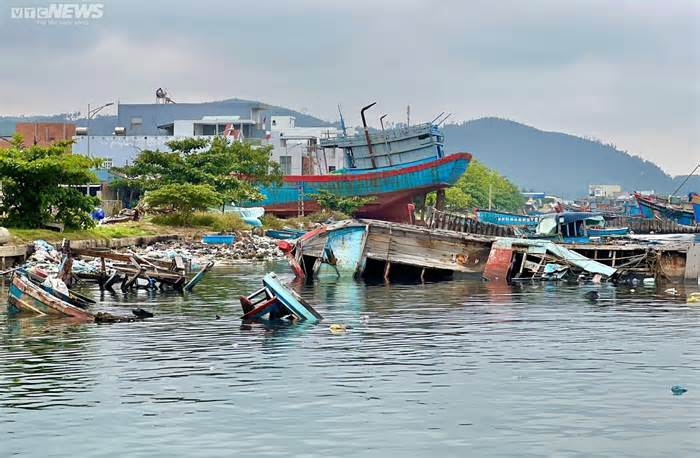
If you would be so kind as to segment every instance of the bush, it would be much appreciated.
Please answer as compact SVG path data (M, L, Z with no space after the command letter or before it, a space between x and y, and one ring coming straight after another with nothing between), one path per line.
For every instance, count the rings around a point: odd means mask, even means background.
M229 213L227 214L222 214L207 212L198 212L190 215L188 214L177 213L154 216L151 221L155 224L167 226L208 228L218 232L230 232L251 229L238 215Z
M311 194L310 197L316 199L322 209L334 212L340 212L348 215L352 215L365 205L374 201L377 198L373 196L360 197L362 196L343 197L328 191L321 190L316 194Z
M270 214L265 214L261 219L264 228L268 229L277 230L283 229L287 225L286 221L279 218L274 215Z

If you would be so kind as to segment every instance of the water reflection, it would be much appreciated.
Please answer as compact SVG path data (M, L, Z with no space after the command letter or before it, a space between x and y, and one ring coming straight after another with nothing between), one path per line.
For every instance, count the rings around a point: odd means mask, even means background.
M697 288L676 286L677 296L661 288L537 284L499 285L471 279L441 283L374 285L327 278L313 285L293 282L293 287L327 318L319 324L241 324L238 297L259 288L264 272L274 269L284 281L293 280L285 264L255 264L215 270L192 294L137 292L104 294L99 308L123 315L139 305L156 313L152 320L103 326L33 318L9 318L0 312L0 420L4 434L0 450L18 454L72 456L116 453L144 456L232 455L232 451L252 455L434 455L447 456L532 454L631 456L690 455L700 447L696 380L700 380L700 306L685 303L685 296ZM691 389L681 397L673 397L668 389L677 382ZM327 329L332 322L351 326L347 333L335 335ZM583 294L594 289L600 298L592 303ZM85 292L100 296L91 286Z

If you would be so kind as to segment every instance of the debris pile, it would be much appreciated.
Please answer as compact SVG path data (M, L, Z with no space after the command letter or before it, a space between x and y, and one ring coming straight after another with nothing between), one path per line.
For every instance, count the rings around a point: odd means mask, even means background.
M196 269L198 265L203 265L211 261L215 261L219 265L233 264L243 260L263 260L270 261L283 258L284 254L278 249L276 240L268 237L248 234L243 234L231 245L204 244L198 241L186 240L180 240L161 242L146 247L134 249L136 253L156 259L172 259L179 256L192 262L192 268Z

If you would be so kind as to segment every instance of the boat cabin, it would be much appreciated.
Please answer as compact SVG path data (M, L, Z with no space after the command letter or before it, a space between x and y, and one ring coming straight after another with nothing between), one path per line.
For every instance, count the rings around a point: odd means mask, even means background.
M594 228L601 228L605 226L605 221L603 215L587 212L568 212L562 213L548 214L541 217L536 229L536 234L541 237L550 238L558 238L565 242L585 242L589 240L589 229Z

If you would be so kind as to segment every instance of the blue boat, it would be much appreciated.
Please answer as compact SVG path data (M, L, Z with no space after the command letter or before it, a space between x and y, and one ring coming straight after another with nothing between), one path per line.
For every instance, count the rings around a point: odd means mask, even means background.
M620 227L618 228L588 228L587 230L589 237L601 237L620 236L624 236L629 234L629 227Z
M290 229L284 228L286 229L274 230L267 230L265 233L266 236L277 239L282 240L296 239L304 235L308 231L294 229Z
M248 296L240 296L240 302L245 315L241 316L243 320L258 320L267 316L271 320L275 320L290 317L303 321L314 322L318 322L324 318L310 305L306 302L293 291L282 284L274 273L269 273L263 277L263 288L255 292Z
M284 176L282 186L265 186L260 189L265 199L247 204L263 206L266 211L283 217L296 216L321 210L314 197L320 191L326 191L342 197L365 196L375 197L374 201L359 209L355 216L396 221L406 221L411 219L411 204L414 197L453 185L466 170L472 157L467 153L447 155L444 146L444 137L439 127L442 121L409 126L403 126L370 134L364 112L375 104L370 104L361 110L364 133L359 135L344 135L319 141L324 157L327 150L342 149L344 161L344 168L329 175L314 175Z
M407 221L409 212L408 205L412 203L413 197L453 185L467 169L472 157L470 153L458 153L437 159L425 159L412 163L367 170L363 173L349 173L326 175L284 176L282 186L261 186L260 191L266 197L261 201L252 204L265 206L266 211L281 216L297 216L301 211L303 201L303 211L307 213L318 211L320 207L313 196L323 190L343 197L364 196L372 196L376 199L363 207L355 214L360 217L398 221Z
M532 215L522 215L492 210L476 210L477 221L499 225L530 227L536 227L539 221L539 215L534 216Z
M202 244L217 244L232 245L236 238L235 235L223 234L207 234L202 237Z
M567 243L585 243L590 242L590 237L602 237L627 235L630 229L626 227L620 228L605 228L605 218L600 214L588 212L565 212L561 213L547 214L542 216L535 230L535 237L548 238L557 239Z
M634 196L637 201L643 216L648 219L652 219L658 217L671 220L681 225L695 225L698 221L695 210L690 210L676 205L668 204L653 200L653 199L635 192Z

